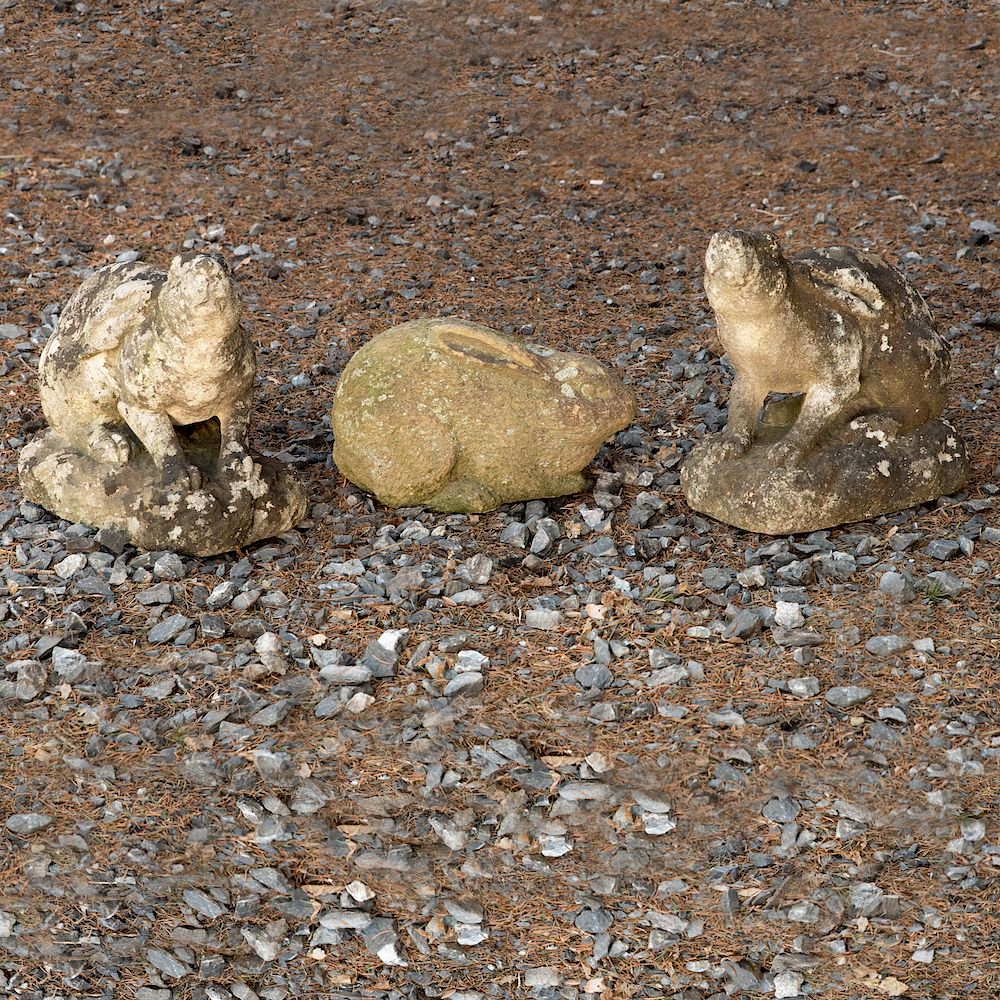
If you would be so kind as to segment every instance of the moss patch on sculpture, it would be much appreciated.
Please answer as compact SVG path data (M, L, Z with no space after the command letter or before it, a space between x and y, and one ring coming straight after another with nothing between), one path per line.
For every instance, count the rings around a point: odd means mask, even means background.
M345 476L389 506L423 505L444 512L482 512L512 501L572 494L586 487L584 472L605 440L631 423L637 410L633 394L595 359L517 342L484 327L458 320L438 319L406 323L376 336L352 358L339 382L332 410L335 463Z

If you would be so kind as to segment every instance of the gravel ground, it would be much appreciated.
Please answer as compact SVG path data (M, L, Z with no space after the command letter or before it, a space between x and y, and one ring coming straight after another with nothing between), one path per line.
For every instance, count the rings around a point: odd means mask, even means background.
M0 652L0 995L22 998L560 998L861 997L994 998L1000 988L999 436L1000 218L996 4L921 2L525 2L32 2L0 1L0 326L4 429L0 471ZM900 515L793 539L752 536L691 514L678 491L678 466L697 438L723 425L729 376L700 285L700 254L713 230L730 225L773 228L792 251L839 242L880 249L919 285L954 348L952 415L975 455L969 491ZM228 557L200 560L134 551L113 533L59 522L18 496L17 449L42 426L36 386L37 359L63 304L90 268L118 259L164 263L182 247L219 250L234 260L255 320L261 363L255 442L299 468L313 498L308 521L290 534ZM469 517L377 508L331 466L328 401L345 359L373 333L410 318L448 312L562 348L586 349L617 368L641 397L641 419L598 456L592 493Z

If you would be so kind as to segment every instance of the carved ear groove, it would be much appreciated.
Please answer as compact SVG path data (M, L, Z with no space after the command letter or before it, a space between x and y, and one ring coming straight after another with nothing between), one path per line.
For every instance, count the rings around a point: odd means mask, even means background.
M536 357L532 352L484 327L480 327L472 324L455 324L441 324L436 331L436 339L439 346L445 350L469 360L484 364L509 366L513 365L533 372L539 368Z

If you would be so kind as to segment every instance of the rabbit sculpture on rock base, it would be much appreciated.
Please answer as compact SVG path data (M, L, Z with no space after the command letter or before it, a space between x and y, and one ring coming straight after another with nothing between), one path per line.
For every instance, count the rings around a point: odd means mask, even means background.
M726 428L697 445L682 469L682 485L691 507L741 528L771 534L806 532L904 509L962 488L970 473L969 459L957 431L940 416L946 402L950 355L919 292L903 274L876 255L840 247L814 251L786 260L773 235L738 231L717 233L709 244L705 262L705 287L716 316L720 339L736 372ZM771 393L792 394L785 399L768 401Z
M190 253L175 256L167 272L138 263L116 264L96 270L69 300L39 362L41 403L51 429L23 449L18 467L24 496L68 520L117 529L140 548L174 550L194 555L217 554L287 530L305 513L303 488L277 464L250 453L246 442L256 367L252 342L242 319L242 304L228 267L213 255Z
M377 335L354 355L341 377L333 405L334 461L346 477L390 507L421 505L440 512L485 512L509 502L574 494L587 486L583 472L605 440L631 424L637 410L634 395L598 362L582 355L523 344L474 323L444 318L409 322Z

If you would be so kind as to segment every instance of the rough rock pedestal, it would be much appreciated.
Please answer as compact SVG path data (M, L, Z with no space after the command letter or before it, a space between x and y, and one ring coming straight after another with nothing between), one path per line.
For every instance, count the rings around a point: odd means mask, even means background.
M871 518L924 503L960 490L969 478L970 464L963 441L948 422L939 418L899 438L878 428L877 421L858 418L795 465L775 465L769 447L778 442L789 426L770 422L767 413L759 428L757 443L742 456L726 455L710 437L695 448L682 467L681 482L689 505L695 510L745 530L774 535L804 533Z
M187 462L201 471L201 487L192 490L188 485L166 484L147 452L136 449L136 456L121 466L111 468L70 447L50 430L33 440L23 449L18 468L24 497L69 521L117 529L136 547L150 551L167 550L203 557L230 551L286 531L305 516L305 490L280 462L249 452L238 469L230 468L220 475L217 460L219 441L218 429L207 423L178 433Z

